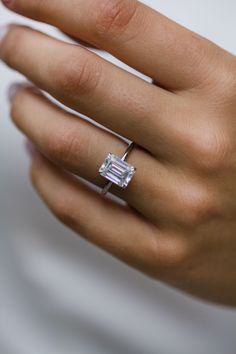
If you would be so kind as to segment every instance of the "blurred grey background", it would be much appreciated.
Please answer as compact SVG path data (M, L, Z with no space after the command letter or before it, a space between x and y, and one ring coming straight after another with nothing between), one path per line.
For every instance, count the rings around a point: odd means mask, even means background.
M0 237L0 354L7 354L179 354L236 354L236 311L205 304L149 279L119 262L76 236L62 226L53 218L34 193L28 180L28 160L23 147L24 139L10 122L6 94L7 86L21 77L0 63ZM236 24L235 20L236 8L236 0L200 0L196 1L182 0L151 0L146 2L173 19L211 39L223 47L236 54ZM0 4L0 24L11 22L21 22L54 33L50 27L37 24L14 15L6 10Z

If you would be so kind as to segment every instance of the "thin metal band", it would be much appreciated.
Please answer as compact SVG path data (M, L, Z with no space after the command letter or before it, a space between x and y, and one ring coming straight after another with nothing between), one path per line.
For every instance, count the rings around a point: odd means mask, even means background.
M126 161L128 158L133 149L135 148L136 144L133 142L131 142L127 148L124 154L121 159L123 160L121 161ZM113 182L109 181L105 184L105 185L103 189L102 190L101 194L104 195L106 195L109 191L113 184Z

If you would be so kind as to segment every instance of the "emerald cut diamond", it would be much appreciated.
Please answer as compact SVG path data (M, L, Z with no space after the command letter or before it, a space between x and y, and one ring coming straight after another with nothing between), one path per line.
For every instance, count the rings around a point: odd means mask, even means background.
M107 179L109 181L117 185L122 188L126 188L130 182L135 173L136 169L135 167L125 161L121 158L113 154L109 153L99 170L100 175Z

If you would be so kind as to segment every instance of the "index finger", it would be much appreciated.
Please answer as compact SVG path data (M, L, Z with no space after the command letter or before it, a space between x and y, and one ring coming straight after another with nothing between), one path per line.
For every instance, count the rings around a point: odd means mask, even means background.
M212 43L191 32L162 15L153 9L136 0L83 0L69 1L63 0L59 1L55 0L46 1L34 0L5 0L4 3L12 10L30 18L51 24L59 28L65 32L103 49L109 52L139 71L152 78L160 85L171 90L185 89L199 84L207 75L207 70L211 71L221 51Z

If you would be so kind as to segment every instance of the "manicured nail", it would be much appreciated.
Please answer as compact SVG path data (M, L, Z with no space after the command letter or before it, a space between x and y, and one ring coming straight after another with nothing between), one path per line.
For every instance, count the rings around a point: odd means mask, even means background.
M31 158L35 156L36 155L38 151L36 147L30 140L26 140L25 145L25 147L26 151Z
M9 28L9 25L1 25L0 28L0 44L1 42L4 38L8 32Z
M21 83L15 83L11 84L8 90L8 98L9 102L13 102L12 101L17 93L22 89L29 89L36 94L42 94L40 90L32 84L29 82L25 82Z

